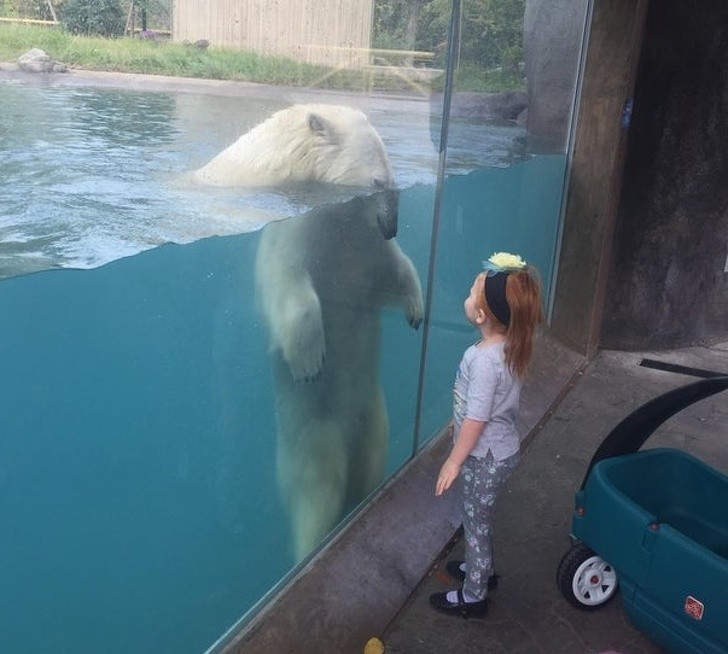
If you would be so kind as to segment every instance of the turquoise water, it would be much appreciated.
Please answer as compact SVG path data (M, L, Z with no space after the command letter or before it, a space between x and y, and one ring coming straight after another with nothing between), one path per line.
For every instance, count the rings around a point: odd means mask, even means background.
M41 98L30 103L31 89L10 87L25 103L14 111L53 115L68 128L58 131L4 130L0 173L12 200L0 213L1 251L7 278L0 282L0 547L4 592L0 594L0 651L15 654L57 652L122 654L167 651L179 654L203 652L292 568L288 528L275 487L275 428L266 337L253 296L253 265L259 232L240 233L239 215L230 209L203 222L198 212L216 207L246 208L234 194L195 196L167 181L215 152L234 129L226 124L203 143L190 129L199 122L201 97L103 92L36 89ZM448 421L452 380L459 355L473 337L462 318L461 303L480 261L496 249L514 249L539 265L545 281L550 277L565 159L559 154L470 169L472 162L457 159L445 184L421 438L424 442ZM422 140L429 126L406 112L372 110L372 120L385 137L401 186L399 243L426 281L434 194L431 142ZM391 424L388 472L395 472L410 456L422 333L410 330L397 309L383 313L381 376ZM276 195L255 197L260 207L293 215L304 214L307 202ZM59 106L101 115L88 132ZM212 100L221 115L241 115L241 99ZM251 102L246 121L270 110L271 103ZM490 141L506 152L506 127L496 127ZM43 150L68 159L63 167L49 168ZM170 213L174 199L186 201ZM511 127L511 142L521 134Z

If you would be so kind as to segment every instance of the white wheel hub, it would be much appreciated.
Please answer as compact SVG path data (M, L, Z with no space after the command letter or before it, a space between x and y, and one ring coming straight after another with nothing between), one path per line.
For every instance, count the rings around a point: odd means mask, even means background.
M617 586L617 577L613 568L605 561L597 556L592 556L584 561L577 569L572 580L572 591L579 602L587 606L595 606L606 602L615 593Z

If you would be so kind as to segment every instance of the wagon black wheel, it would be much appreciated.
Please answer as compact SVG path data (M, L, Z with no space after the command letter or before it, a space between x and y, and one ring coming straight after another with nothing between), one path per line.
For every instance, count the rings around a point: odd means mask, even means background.
M618 582L616 573L612 567L583 543L576 542L562 559L557 570L557 585L566 599L574 606L583 610L594 610L604 605L613 598L618 588Z

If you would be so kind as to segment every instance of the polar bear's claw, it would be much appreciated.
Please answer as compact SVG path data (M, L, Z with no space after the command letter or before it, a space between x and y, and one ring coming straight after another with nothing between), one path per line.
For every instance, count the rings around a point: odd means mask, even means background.
M290 365L291 374L295 382L314 383L320 378L322 372L323 362L322 360L317 364L310 362L308 365L297 367Z
M407 308L406 314L409 325L413 328L418 329L424 318L424 310L421 293L418 293L416 298L411 299Z
M308 347L300 347L292 352L287 356L283 355L289 366L291 374L295 382L313 383L317 381L321 375L325 356L325 349L323 344L317 345L311 341Z
M422 318L418 316L409 316L408 321L409 325L414 329L417 330L421 324L422 322Z
M307 384L313 384L317 382L320 378L321 376L321 371L319 371L319 372L312 376L308 376L303 379L303 382Z
M318 364L315 369L310 371L302 378L296 381L301 381L307 384L314 384L320 380L323 370L323 365L325 356L322 352L322 355Z

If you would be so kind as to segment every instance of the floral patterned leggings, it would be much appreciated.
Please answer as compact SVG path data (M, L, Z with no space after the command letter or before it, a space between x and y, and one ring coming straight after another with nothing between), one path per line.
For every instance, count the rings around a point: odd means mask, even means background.
M489 576L495 573L492 542L492 520L497 495L505 483L515 470L520 460L520 452L500 461L495 461L492 455L489 451L485 458L468 457L462 466L461 473L463 484L463 522L465 542L465 553L466 575L463 592L469 598L480 600L485 598L487 591L487 583Z

